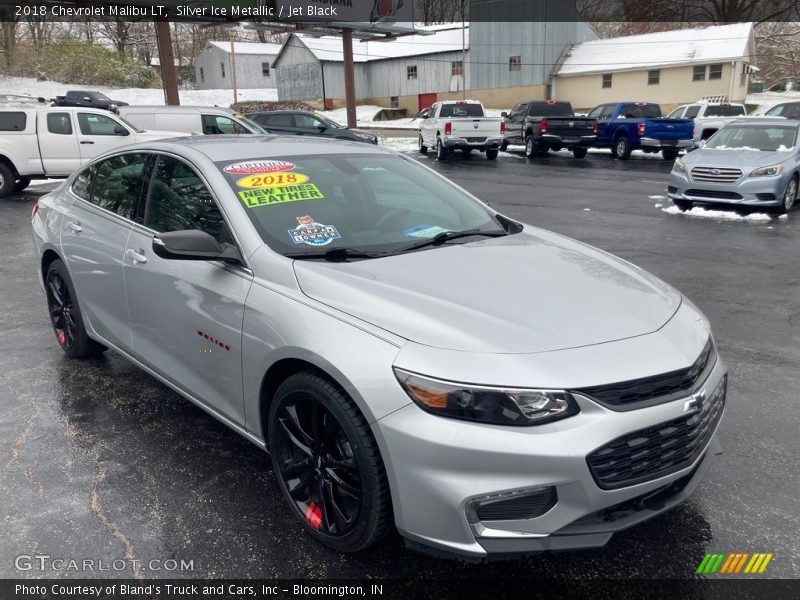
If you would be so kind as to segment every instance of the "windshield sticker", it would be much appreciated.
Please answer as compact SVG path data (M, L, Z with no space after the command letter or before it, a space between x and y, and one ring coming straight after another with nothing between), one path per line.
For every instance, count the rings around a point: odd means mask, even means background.
M309 178L307 175L296 173L276 173L270 174L251 175L237 180L237 186L241 188L260 189L274 187L280 187L306 183Z
M250 161L235 163L224 167L223 171L229 174L238 175L246 175L272 173L276 172L289 171L293 170L297 165L285 161L265 160L259 161Z
M424 224L408 228L403 231L403 233L406 237L419 238L432 238L441 233L450 231L450 230L437 226L427 225L429 224Z
M307 184L293 185L288 185L276 187L255 189L247 189L238 191L238 195L248 208L256 208L264 206L282 204L292 202L311 200L323 200L324 196L316 185L312 183Z
M287 230L294 244L305 244L315 246L323 246L329 244L335 239L342 238L336 228L332 225L326 225L315 222L312 217L306 215L297 217L298 225L296 228Z

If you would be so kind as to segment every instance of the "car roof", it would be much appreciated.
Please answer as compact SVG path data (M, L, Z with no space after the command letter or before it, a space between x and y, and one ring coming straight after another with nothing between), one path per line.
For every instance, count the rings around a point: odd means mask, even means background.
M280 110L260 111L253 111L245 114L250 115L256 114L258 115L263 114L300 114L316 116L315 112L303 110L279 109Z
M786 101L788 102L783 102L773 105L775 106L770 107L770 109L774 108L778 106L796 105L800 105L800 101Z
M198 152L214 162L220 162L234 160L241 161L255 159L278 159L289 156L339 155L352 154L396 155L393 151L371 144L353 141L286 135L209 135L207 136L192 136L147 142L126 146L126 150L144 150L167 151L189 156Z
M800 127L800 120L776 118L777 117L765 117L763 118L751 117L734 120L728 124L734 124L767 126L765 125L782 126L789 126Z
M129 105L120 108L126 111L141 109L151 109L165 111L210 111L214 110L232 114L236 112L232 109L227 107L212 106L190 105Z

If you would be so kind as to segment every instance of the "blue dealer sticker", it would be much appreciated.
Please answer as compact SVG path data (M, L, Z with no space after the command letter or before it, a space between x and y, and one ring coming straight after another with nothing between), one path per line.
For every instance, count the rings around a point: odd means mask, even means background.
M341 238L340 234L333 225L326 225L315 222L312 217L308 216L297 217L298 225L296 228L288 230L291 239L294 244L305 244L315 246L323 246L329 244L335 239Z

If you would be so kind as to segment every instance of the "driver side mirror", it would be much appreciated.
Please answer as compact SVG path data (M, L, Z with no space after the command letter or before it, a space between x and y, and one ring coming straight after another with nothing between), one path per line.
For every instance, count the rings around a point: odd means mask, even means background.
M507 118L509 115L509 113L505 111L503 111L500 116L503 118Z
M706 144L706 140L699 140L701 141L697 141L692 144L692 149L698 149L703 148Z
M114 134L120 136L126 136L130 135L130 133L126 128L121 125L116 125L114 128Z
M237 248L231 244L221 244L209 234L200 230L183 230L156 234L153 239L152 248L154 253L161 258L169 260L196 260L200 261L219 260L225 262L243 262L242 257Z

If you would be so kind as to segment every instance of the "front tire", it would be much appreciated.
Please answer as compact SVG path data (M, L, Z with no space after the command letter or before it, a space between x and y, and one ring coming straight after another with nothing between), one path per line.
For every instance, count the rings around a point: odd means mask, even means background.
M668 161L674 161L679 155L679 150L675 149L670 149L664 148L666 149L662 149L662 156L663 160Z
M588 150L587 148L573 148L573 154L574 158L578 159L582 159L586 157Z
M449 151L444 145L441 138L437 138L436 152L436 156L437 160L442 161L446 161L449 155Z
M365 549L381 540L389 530L392 514L388 482L377 444L365 419L351 398L330 380L311 372L301 372L288 378L280 385L270 406L268 426L272 464L282 492L293 512L308 533L319 542L340 552L355 552Z
M8 165L0 162L0 198L7 197L13 193L16 179L12 170Z
M630 157L631 151L630 144L626 136L622 135L615 142L613 149L614 156L618 159L622 160L626 160Z
M48 267L45 278L46 295L51 322L57 341L66 354L72 358L85 358L98 356L108 348L88 337L84 322L75 291L64 263L57 258Z
M792 210L795 205L798 192L798 176L794 175L787 184L782 197L782 204L778 209L778 213L785 214Z
M31 177L21 177L15 182L14 187L14 192L19 193L23 191L28 187L31 182Z
M422 135L420 133L419 138L419 152L422 154L427 154L428 150L428 148L424 143Z
M497 159L498 155L498 150L496 149L489 149L487 150L486 151L486 157L487 159L492 161Z
M682 212L685 212L689 210L693 207L693 203L689 201L681 200L672 200L673 204Z

